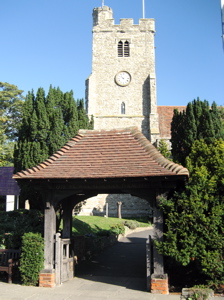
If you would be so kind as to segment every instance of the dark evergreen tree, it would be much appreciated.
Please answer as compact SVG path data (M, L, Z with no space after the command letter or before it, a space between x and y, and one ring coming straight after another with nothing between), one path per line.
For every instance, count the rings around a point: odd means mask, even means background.
M50 86L48 94L46 98L46 111L49 119L50 127L49 133L47 138L46 143L48 147L48 156L49 156L56 152L63 144L65 144L68 139L66 133L66 126L64 123L62 109L63 94L60 90L59 88L55 89ZM74 104L75 106L75 102L74 100Z
M224 129L222 117L220 108L218 108L216 103L214 102L213 101L211 108L211 117L213 125L216 138L223 138L224 136ZM221 118L221 123L220 121ZM217 117L218 115L218 119Z
M185 157L190 151L191 147L197 136L197 129L195 117L193 111L193 105L190 103L189 103L186 109L186 113L184 122L185 124L184 129L183 127L183 132L185 139L185 143L184 148L185 146L184 152L185 150Z
M187 105L186 112L179 112L175 109L172 124L171 131L172 153L175 161L182 164L187 167L190 173L190 179L186 187L181 186L174 192L169 195L168 199L161 199L161 207L164 213L165 227L164 242L156 244L162 253L173 258L176 262L193 267L195 267L209 279L211 284L218 284L223 281L224 277L223 250L223 219L224 215L223 198L223 176L224 172L223 161L224 154L223 127L221 113L214 102L210 108L208 101L201 101L198 99Z
M14 153L15 165L15 171L20 171L20 170L32 167L46 159L54 153L70 139L77 134L79 128L86 129L91 129L92 124L91 120L89 121L84 108L83 100L78 100L78 105L74 99L72 91L64 93L58 88L57 89L50 86L48 94L46 97L43 89L39 88L35 96L33 91L29 92L25 100L22 115L22 124L19 133L18 145L17 146Z
M78 110L76 101L74 106L74 102L73 93L72 91L64 94L63 104L64 102L63 108L63 112L64 122L66 126L67 130L67 137L65 138L69 139L75 135L78 131L78 129L81 129L78 122ZM85 112L85 117L87 121L87 125L88 123L88 119Z
M180 112L176 109L175 108L171 126L171 137L172 151L171 151L173 159L178 162L181 163L181 157L182 159L184 149L182 137L183 133L183 129L184 127L183 125L185 121L186 115L185 111L181 112Z
M79 128L86 129L90 129L92 125L92 121L87 118L82 99L78 101L78 106L74 99L72 91L64 93L58 88L54 88L50 86L49 91L46 97L43 89L39 88L35 96L33 91L28 92L23 106L22 117L22 123L19 132L18 142L14 152L14 160L15 172L30 168L40 163L52 155L66 143L70 139L77 134ZM25 199L29 199L30 191L22 187L22 194ZM36 195L32 195L33 200Z
M208 101L202 101L199 99L197 99L188 104L186 108L186 112L178 112L178 110L174 110L174 114L171 125L171 132L172 154L174 161L175 161L185 166L185 161L186 157L190 154L192 146L195 140L204 139L207 144L213 143L215 139L224 138L222 121L220 112L214 102L210 108Z
M78 109L78 120L79 128L82 129L89 128L89 121L86 117L86 113L84 107L84 103L83 99L78 99L77 103Z
M66 133L67 129L64 124L63 121L62 111L61 111L60 107L59 107L52 112L51 117L51 126L46 144L48 145L49 152L49 156L53 154L67 141L66 137Z
M208 144L202 139L194 142L190 155L186 158L186 164L190 174L190 180L185 189L178 190L167 199L161 199L160 205L164 213L166 229L164 235L164 242L156 243L161 253L173 258L178 262L185 266L190 265L197 268L200 273L205 275L210 282L209 284L218 287L219 284L224 282L224 232L223 228L224 216L224 199L223 195L224 189L224 140L215 140L212 144Z

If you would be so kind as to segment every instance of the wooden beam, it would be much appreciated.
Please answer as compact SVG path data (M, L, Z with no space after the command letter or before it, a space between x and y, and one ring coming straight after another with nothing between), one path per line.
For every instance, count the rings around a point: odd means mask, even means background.
M53 270L54 268L54 240L56 232L56 215L54 207L50 202L47 202L46 204L44 219L44 268L47 270Z
M153 218L154 230L153 239L158 241L162 241L163 239L163 213L157 206L158 196L154 198L153 213ZM156 275L160 275L164 274L164 266L163 255L159 254L154 243L153 248L153 262L154 268L153 273Z

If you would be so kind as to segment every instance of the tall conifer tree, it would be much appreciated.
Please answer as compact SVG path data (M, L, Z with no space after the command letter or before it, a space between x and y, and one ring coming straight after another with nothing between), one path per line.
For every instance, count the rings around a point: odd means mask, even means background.
M213 143L215 139L224 138L223 126L222 124L220 112L214 102L210 108L208 101L202 101L198 98L187 105L186 112L179 112L175 109L171 125L171 133L172 153L174 161L175 161L185 166L185 158L190 154L191 148L195 140L204 139L207 144Z
M79 127L78 118L78 112L77 103L75 102L74 101L73 92L71 91L72 92L67 92L64 94L63 105L63 114L64 122L66 126L67 130L67 134L66 138L69 139L74 136L81 127ZM85 111L85 118L87 121L88 124L88 119ZM84 127L84 129L86 128L88 127Z
M92 125L87 116L84 107L83 100L78 100L78 106L74 99L72 91L64 93L58 88L54 88L50 86L49 91L46 97L43 89L39 88L35 96L33 91L29 92L26 97L23 109L22 118L22 124L19 133L18 143L14 153L15 171L18 171L29 168L36 165L46 159L54 153L70 139L77 134L79 128L86 129L90 129Z
M22 117L22 121L17 144L14 151L14 164L16 172L32 167L42 162L57 151L59 149L70 139L77 134L79 128L86 129L90 129L92 125L92 120L89 121L84 108L83 100L78 100L78 106L74 99L72 91L64 93L58 88L54 88L50 86L49 91L46 97L43 89L39 88L35 96L33 90L27 94L23 108ZM21 184L21 202L28 198L31 202L31 207L38 208L42 208L38 205L40 196L39 194L29 189Z
M77 103L78 107L78 120L79 128L88 128L89 126L89 125L85 116L86 115L84 107L84 103L82 99L78 99Z

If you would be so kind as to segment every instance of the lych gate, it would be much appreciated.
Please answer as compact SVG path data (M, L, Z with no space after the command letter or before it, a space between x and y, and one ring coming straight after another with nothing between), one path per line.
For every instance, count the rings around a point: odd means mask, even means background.
M163 230L163 219L162 214L157 205L160 197L176 187L178 182L186 180L188 176L188 170L164 158L136 127L126 129L103 131L90 131L80 130L77 136L72 139L51 157L37 166L14 175L14 179L23 181L42 193L45 204L45 222L44 237L45 241L44 258L45 256L44 267L40 275L40 285L45 286L54 286L73 276L73 258L69 256L69 247L72 225L72 210L77 203L99 194L130 194L149 201L153 209L154 239L162 240ZM153 266L151 280L161 280L166 283L168 282L163 270L163 256L158 253L155 247L153 247ZM61 203L63 211L63 230L61 238L56 232L56 210Z

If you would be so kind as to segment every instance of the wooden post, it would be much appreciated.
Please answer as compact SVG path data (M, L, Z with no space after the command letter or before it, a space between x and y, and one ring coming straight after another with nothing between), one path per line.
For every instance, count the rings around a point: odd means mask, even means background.
M55 249L56 254L55 261L55 275L56 285L60 285L61 283L61 254L62 256L61 249L61 242L60 233L57 233L55 239L56 239L55 242L56 240Z
M151 276L151 293L156 294L167 294L169 293L168 286L168 278L167 274L164 274L164 266L163 255L159 254L155 246L155 244L153 244L153 273ZM162 241L163 239L163 215L162 211L158 208L159 195L154 199L153 212L153 216L154 230L153 239L158 241Z
M71 202L67 201L66 200L63 204L63 226L62 237L63 239L67 238L71 238L72 230L72 210L74 206Z
M45 214L44 225L44 267L45 269L50 270L54 269L54 239L56 231L56 214L54 208L54 206L48 202L46 204Z
M156 202L157 201L154 201L153 212L153 216L154 232L153 236L154 240L161 241L163 240L163 213L162 211L158 209ZM164 268L163 255L159 254L154 244L153 247L153 260L154 268L153 273L156 274L164 274Z
M54 205L48 200L45 204L44 227L44 269L40 271L39 278L39 286L42 287L54 287L55 285L55 278L54 259L55 251L54 247L55 243L56 223L56 215L54 207Z

